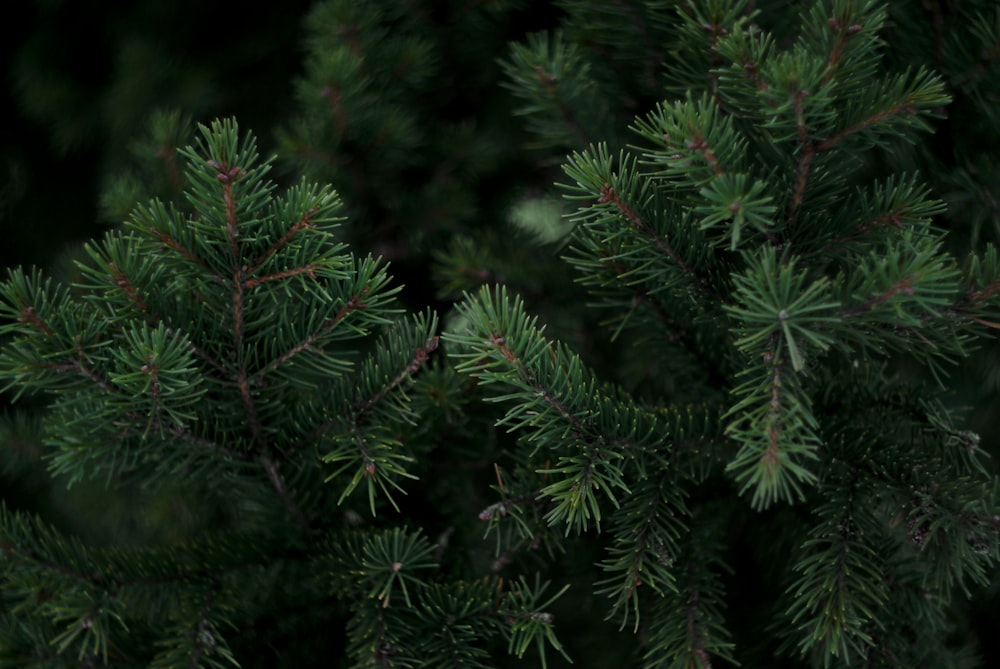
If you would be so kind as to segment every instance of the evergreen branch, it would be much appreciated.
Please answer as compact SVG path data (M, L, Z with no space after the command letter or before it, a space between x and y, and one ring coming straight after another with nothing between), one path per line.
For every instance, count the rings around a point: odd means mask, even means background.
M163 648L152 660L149 665L150 669L169 669L177 667L222 669L226 667L240 667L239 663L232 653L225 638L219 631L220 623L225 623L232 627L236 627L227 621L218 619L216 611L218 591L210 590L194 611L189 604L175 614L167 637L161 639L157 645Z
M788 591L794 598L786 613L799 638L797 646L803 654L816 648L825 656L841 658L846 663L867 657L874 643L869 630L881 627L881 611L887 599L884 561L871 544L861 538L867 520L858 517L868 513L853 481L838 481L836 486L824 486L823 492L827 497L826 502L817 512L821 522L810 531L810 537L801 546L802 555L793 569L798 575Z
M256 372L253 378L254 382L260 383L265 375L283 366L302 353L313 349L320 340L324 333L333 330L353 312L368 307L364 300L369 290L366 285L359 293L348 298L334 316L322 322L317 330L290 348Z
M937 376L945 372L940 363L965 355L965 346L968 336L954 317L959 311L948 313L953 307L959 294L958 271L950 257L944 260L938 254L940 240L906 231L880 251L858 261L852 274L838 278L841 303L845 305L842 315L846 322L856 323L855 327L838 330L840 343L846 347L853 346L873 350L872 334L877 336L878 345L904 351L922 361ZM856 328L865 325L864 335Z
M496 533L496 548L493 571L501 571L520 550L526 547L533 551L538 550L549 536L548 525L544 518L552 508L553 501L542 493L542 488L547 479L547 467L540 472L534 468L518 467L505 485L501 468L494 463L498 484L492 488L500 493L501 500L486 507L478 515L479 520L489 523L483 537Z
M324 299L314 303L282 305L287 309L287 329L298 340L289 347L279 347L270 342L271 354L270 360L256 371L251 378L255 384L262 383L266 375L279 371L288 378L295 378L292 362L298 360L330 377L338 377L352 366L346 350L336 357L332 344L339 340L354 339L368 335L370 327L386 325L392 322L389 317L397 310L390 307L392 297L399 291L400 287L389 287L389 276L384 265L370 256L359 260L354 258L346 259L347 272L330 278L329 290L320 284L316 289ZM262 319L271 315L269 310L260 314ZM282 343L290 338L282 337ZM303 359L303 353L311 353Z
M679 267L684 274L688 277L691 284L699 291L704 289L703 281L685 261L683 257L660 235L648 225L623 201L621 197L607 181L601 187L596 203L601 204L611 202L623 218L642 236L649 240Z
M901 101L887 108L869 116L852 126L841 130L834 134L816 143L816 150L825 151L832 149L845 139L902 114L916 114L916 98L909 98Z
M843 54L846 43L852 36L860 32L863 28L860 24L855 23L845 26L835 17L829 19L830 29L837 34L837 38L827 60L826 66L827 70L821 81L821 85L826 86L835 75L839 63Z
M636 178L636 159L621 152L616 166L603 143L584 153L574 153L562 170L576 185L564 184L567 199L587 201L589 206L579 210L570 217L583 229L576 234L588 247L581 256L589 257L598 249L605 257L602 262L616 261L627 264L629 269L640 269L655 276L655 285L662 285L663 278L659 267L640 255L647 248L657 248L683 276L686 286L701 296L720 298L709 282L681 252L661 229L665 224L676 228L678 237L682 235L679 213L674 211L669 202L663 202L651 194L647 183ZM634 239L622 239L620 221L636 233ZM587 265L580 259L576 264L586 271ZM620 272L619 277L624 280L628 273Z
M51 369L59 372L72 370L77 372L84 378L90 381L108 395L113 397L119 395L118 389L106 378L90 367L82 347L78 347L75 352L76 356L69 362L51 365Z
M842 318L849 319L874 310L892 300L900 293L909 297L915 294L914 284L922 278L919 274L911 274L897 278L894 284L874 295L870 296L863 302L851 308L844 310L841 314Z
M808 94L805 90L796 90L792 95L797 129L798 151L798 159L796 169L795 185L789 203L789 210L787 216L790 226L794 226L804 199L809 178L810 170L817 146L810 138L808 129L805 123L805 115L802 104L804 96Z
M572 426L574 433L578 436L583 436L587 431L583 420L569 409L552 389L545 387L536 377L514 350L508 346L506 337L498 333L492 333L489 342L510 364L517 372L523 382L540 397L551 408L567 422Z
M415 479L404 467L414 459L401 451L401 440L391 427L393 420L413 421L415 417L406 403L405 386L426 363L438 344L438 338L432 334L436 328L437 318L430 314L417 316L412 323L398 322L384 333L376 347L376 352L364 361L350 386L342 385L334 390L329 410L336 418L321 424L313 430L307 440L313 442L328 435L334 447L322 457L324 463L343 463L325 479L329 482L353 467L354 475L344 488L338 502L343 502L363 480L366 484L370 511L375 514L376 487L398 509L390 488L406 494L395 478L400 477Z
M850 114L843 114L848 119L841 129L816 142L816 150L822 153L841 146L846 140L859 136L866 137L875 142L873 130L879 129L884 135L902 135L901 129L908 127L925 128L925 124L921 117L927 115L927 110L942 106L950 101L940 77L926 70L919 70L912 73L907 72L878 83L862 87L855 94L855 105Z
M427 583L419 576L422 572L439 567L432 559L434 547L420 531L410 531L398 527L371 533L349 532L332 546L333 551L328 554L334 586L338 588L346 587L355 596L359 595L376 604L376 608L386 610L391 608L393 594L400 592L407 606L414 606L416 594L427 588ZM415 592L411 598L411 587Z
M807 284L808 276L806 271L796 272L797 266L795 259L779 263L775 247L766 247L761 257L749 258L747 273L733 277L737 287L737 304L726 308L728 312L744 324L739 328L742 336L735 344L748 354L764 356L768 361L781 359L785 350L795 372L805 369L805 346L814 347L819 350L827 350L835 341L826 331L839 320L834 311L841 304L832 299L830 282L823 277Z
M43 318L38 315L33 306L27 305L21 309L20 315L17 318L17 322L31 325L39 329L45 336L53 336L54 332L47 324Z
M215 172L215 177L222 186L221 196L223 203L226 226L226 232L233 261L238 264L242 258L239 236L239 222L236 201L233 191L233 184L245 175L244 170L240 166L223 163L211 159L206 162Z
M369 508L373 516L377 514L376 505L377 491L381 493L398 513L399 507L391 490L406 495L406 491L396 479L402 477L415 480L419 477L408 472L404 465L413 462L414 458L402 452L402 443L395 435L390 435L385 431L372 428L364 429L355 422L341 428L342 432L336 435L333 443L335 448L323 456L323 461L329 463L345 462L342 466L330 473L325 480L329 482L337 478L344 472L357 465L354 475L344 488L337 502L341 504L365 481Z
M457 369L476 376L481 385L500 384L513 392L496 391L488 400L513 403L499 423L513 430L531 428L526 439L558 449L559 459L555 466L546 466L545 474L556 479L541 491L555 503L546 516L550 523L566 521L566 532L586 530L592 518L600 528L601 512L596 492L601 491L613 506L618 507L616 490L629 494L621 464L647 450L661 449L669 431L660 414L643 410L610 387L601 387L577 356L545 339L534 318L528 318L518 297L512 303L501 286L491 293L485 286L474 299L471 295L457 308L466 321L467 330L444 335L465 350L454 355L467 359Z
M815 432L817 425L808 399L794 375L785 373L787 365L776 358L758 372L759 376L751 379L733 391L734 396L746 395L743 399L731 408L727 416L738 416L726 429L726 433L740 444L739 451L725 469L734 473L742 494L753 489L752 504L755 508L767 508L776 501L793 502L804 498L802 484L813 485L819 479L801 460L818 460L819 441Z
M878 46L878 35L886 21L886 11L882 3L875 0L863 0L859 2L815 2L804 19L803 32L809 39L801 45L808 49L821 66L822 76L817 87L835 90L843 86L849 86L874 74L876 61L872 54Z
M569 586L565 586L554 595L542 601L549 584L541 581L536 577L533 587L522 577L513 588L504 593L501 606L498 613L508 625L503 630L508 639L508 652L521 658L530 646L534 644L538 652L543 669L547 667L545 650L546 642L569 661L569 657L556 637L553 628L554 616L546 610L556 600L563 595Z
M311 220L314 215L320 211L320 206L314 206L308 211L275 242L266 249L248 268L247 274L254 274L265 263L293 240L300 231L313 228ZM311 274L309 278L315 278Z
M876 183L864 190L859 189L858 194L837 216L837 222L843 222L846 231L825 241L816 253L822 256L835 251L839 253L846 251L838 248L846 245L850 242L870 242L877 238L889 239L902 232L927 233L931 231L933 217L944 212L945 208L942 202L932 197L925 185L921 184L914 174L900 177L891 176L883 182Z
M602 388L579 358L566 349L545 339L535 319L526 315L520 298L508 299L505 287L497 287L492 294L488 287L483 287L475 297L469 296L457 307L471 329L467 332L446 333L445 338L467 348L455 356L466 359L457 370L475 375L483 385L497 383L512 386L516 391L510 395L497 392L492 401L518 400L500 422L513 430L530 426L540 428L532 439L545 440L556 435L569 435L588 445L606 444L618 450L637 449L660 442L665 433L658 431L660 417L645 411L621 397L611 388ZM613 423L608 419L613 412L617 417Z
M967 596L971 595L968 584L969 580L982 587L989 583L991 570L996 564L1000 555L1000 521L996 516L998 494L995 483L966 480L942 480L937 477L927 477L913 485L901 513L909 546L916 551L917 564L934 565L933 569L924 569L922 584L944 599L949 600L956 585Z
M300 341L255 373L253 379L254 383L260 383L265 375L281 367L303 352L311 350L320 342L324 334L335 329L355 311L368 308L365 298L370 290L369 286L363 286L357 293L347 298L337 312L330 318L322 322L318 328L304 339Z
M488 669L491 655L482 645L483 640L501 632L503 622L497 611L497 598L503 583L493 578L483 578L472 581L461 581L454 583L430 583L420 591L418 610L425 625L416 631L424 637L414 653L425 666L460 666L475 669Z
M194 354L208 364L222 377L228 376L228 372L221 363L199 347L178 328L167 324L160 313L150 301L162 296L164 283L170 282L165 276L168 259L155 252L148 253L141 239L133 235L125 236L113 233L106 236L100 245L86 245L85 250L94 262L89 264L78 263L78 267L83 275L90 279L88 287L116 298L120 295L105 290L108 285L113 286L125 296L127 304L133 307L146 323L151 326L167 325L166 333L183 339ZM115 318L125 324L135 315L124 308L116 311ZM154 237L148 228L138 227L142 237ZM144 247L137 253L136 247Z
M610 575L594 583L595 593L607 595L613 602L607 618L622 615L621 630L628 624L630 616L634 617L634 631L638 632L640 623L639 589L644 585L658 596L664 596L667 591L676 591L673 567L681 551L678 539L688 531L682 519L688 515L678 483L664 476L646 478L635 486L632 493L612 516L610 529L615 540L606 550L610 556L600 563L601 569Z
M717 571L730 571L722 560L718 536L722 526L720 518L699 517L693 525L691 534L684 538L674 570L678 577L675 586L663 592L652 607L650 624L646 625L648 640L642 666L646 669L711 669L713 657L738 665L733 653L734 647L724 621L724 591Z
M995 245L989 244L982 255L974 255L969 258L968 266L964 282L968 287L965 292L955 304L957 310L964 313L971 313L975 317L981 318L990 313L990 307L1000 293L1000 260Z
M112 282L124 292L128 296L129 301L133 303L137 310L147 315L148 319L154 322L160 320L156 314L151 311L149 306L140 294L137 288L123 271L113 262L109 262L107 266Z
M689 93L685 99L670 104L661 103L644 118L637 119L632 129L658 148L643 155L649 165L659 167L661 175L676 178L679 183L694 189L702 188L718 177L731 172L742 172L742 166L746 164L747 140L735 127L732 117L722 113L718 104L706 95L696 99Z
M198 447L234 460L243 460L247 459L247 454L227 447L215 441L196 435L184 427L176 424L167 425L154 422L148 422L142 434L152 431L168 434L172 438L177 438ZM129 431L127 427L121 433L121 438L126 439L140 433ZM130 414L129 418L135 420L137 426L142 417L138 414Z
M309 264L301 267L297 267L267 275L256 277L250 277L243 280L243 286L247 289L252 289L257 287L266 282L281 280L296 276L305 276L314 280L316 279L316 270L323 268L318 265Z
M429 359L431 353L438 348L438 337L434 336L427 340L425 345L416 349L412 361L398 374L374 394L366 399L358 398L355 403L353 408L359 419L374 406L405 381L411 378Z
M66 566L65 559L68 551L64 548L58 559L47 559L37 553L35 549L22 547L9 538L4 541L0 541L0 548L10 561L9 565L18 565L28 567L34 571L61 577L65 577L87 586L104 586L103 578L98 574L88 573ZM0 508L0 529L6 530L4 534L13 533L6 529L12 525L17 532L17 518L11 519L12 515L3 504ZM36 546L44 547L47 536L43 536L39 539L32 539ZM72 548L75 552L81 548L73 543ZM48 534L53 534L50 529Z
M174 239L167 233L160 231L157 227L150 225L147 230L166 248L177 252L183 257L210 273L211 278L218 283L225 283L223 276L213 270L199 257L193 252Z

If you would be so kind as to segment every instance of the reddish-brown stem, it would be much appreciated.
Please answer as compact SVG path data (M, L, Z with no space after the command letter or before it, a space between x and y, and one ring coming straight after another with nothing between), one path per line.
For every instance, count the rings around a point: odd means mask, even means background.
M809 138L805 122L805 117L802 102L808 92L800 90L794 94L793 98L798 127L799 157L797 169L795 188L789 205L788 222L790 226L796 221L804 198L809 178L811 163L815 155L816 146Z
M140 295L138 290L128 277L125 274L113 261L108 264L114 284L123 290L131 301L141 313L149 314L152 319L158 320L154 315L150 314L148 306Z
M841 59L843 55L844 49L849 38L861 31L862 26L858 24L850 24L845 26L841 21L836 18L830 18L828 24L832 30L837 33L838 37L828 57L826 71L820 85L825 86L834 75Z
M166 247L174 250L190 261L194 263L203 269L210 272L213 279L220 283L224 283L224 279L209 268L207 264L198 256L175 240L168 234L161 231L155 227L150 226L149 230L152 235Z
M888 301L897 294L902 293L909 295L914 295L913 280L920 277L905 276L901 278L892 286L885 291L873 297L857 307L846 311L842 313L842 318L850 318L871 310Z
M254 375L253 379L256 383L266 374L286 363L297 355L311 348L319 339L323 333L335 327L352 313L357 310L367 308L364 298L370 289L366 286L359 293L348 300L340 309L337 314L323 323L318 330L293 346Z
M495 332L491 337L490 342L498 350L538 393L543 400L553 408L571 424L576 432L581 435L586 434L586 429L582 421L575 415L547 388L537 381L534 374L524 366L523 362L514 350L507 345L505 336Z
M251 264L248 273L252 273L278 251L290 242L298 232L304 229L312 229L311 217L318 209L311 209L297 222L276 242L267 249L255 262Z
M702 280L667 241L641 219L638 215L620 196L609 183L605 182L601 189L597 203L612 203L619 212L635 230L647 238L679 267L688 278L693 287L699 290L705 288Z
M983 288L982 290L976 291L970 291L968 294L968 301L973 302L977 302L988 299L1000 291L1000 279L997 279Z
M780 465L780 441L782 423L781 418L782 409L781 402L781 365L776 363L773 368L771 382L771 395L769 412L768 437L768 446L760 460L769 472L775 471Z
M437 349L439 341L437 335L429 339L423 347L417 348L411 361L398 375L371 397L364 401L355 402L354 408L357 415L363 414L380 401L390 392L407 378L416 373L426 362L433 351Z
M311 443L321 435L334 428L349 425L366 465L366 472L370 475L374 474L375 466L368 456L368 450L362 434L356 429L364 413L380 401L394 388L400 385L405 379L414 374L424 365L438 345L438 336L428 340L423 347L417 349L411 362L399 374L367 400L356 400L352 408L354 413L346 420L342 419L329 421L320 425L313 430L306 439L304 443Z
M22 323L30 324L36 327L48 336L53 336L54 332L37 313L33 306L28 305L21 309L21 315L17 320Z
M315 280L316 276L315 271L319 268L311 264L306 266L290 269L259 277L253 277L247 278L244 282L244 287L248 289L254 288L264 283L288 278L293 276L304 275Z
M906 113L915 114L916 110L910 100L904 100L886 110L876 113L853 126L846 128L824 140L818 143L816 147L818 151L826 151L833 147L846 138L871 126L886 118L902 113Z
M719 162L717 156L703 136L700 131L695 130L691 139L686 143L686 148L700 153L708 166L715 175L720 175L726 172Z

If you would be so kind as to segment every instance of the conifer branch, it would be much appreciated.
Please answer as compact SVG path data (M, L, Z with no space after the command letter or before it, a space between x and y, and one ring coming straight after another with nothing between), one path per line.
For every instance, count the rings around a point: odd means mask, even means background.
M252 275L269 259L291 242L300 231L314 228L311 222L312 216L319 211L319 207L314 207L307 212L293 225L287 230L283 236L265 250L249 267L246 273ZM267 279L260 279L258 283L262 282ZM310 278L315 278L311 273ZM248 287L254 287L249 284Z
M688 278L692 286L699 291L704 290L705 286L703 281L685 261L683 257L671 246L667 240L645 223L637 213L633 211L609 183L605 182L599 191L599 195L596 200L597 204L611 203L631 226L644 237L648 239L669 258Z
M123 271L113 262L108 262L108 269L110 273L110 277L114 284L123 290L129 299L139 311L147 315L149 321L156 322L160 320L155 313L152 313L148 305L139 293L137 288Z
M321 268L315 265L302 266L258 277L253 277L247 278L244 282L245 288L252 289L257 287L264 283L268 282L281 280L297 276L304 276L314 280L316 279L316 271Z
M21 315L17 318L18 322L29 324L35 326L47 336L53 336L54 332L46 323L42 317L38 315L34 307L29 305L22 308Z
M194 145L174 150L179 117L157 116L153 140L134 145L144 158L111 193L128 222L85 247L66 287L17 269L0 286L0 386L46 411L27 426L0 416L0 444L14 444L17 460L0 459L20 505L41 499L27 454L41 453L54 475L79 485L62 504L66 525L102 544L87 545L28 516L0 509L0 665L197 667L346 665L429 668L545 664L547 650L594 665L700 669L730 665L975 667L953 623L981 615L1000 556L1000 494L989 441L968 428L988 423L993 329L999 329L1000 260L990 244L959 269L951 250L977 243L992 232L989 150L994 117L989 87L1000 50L1000 14L981 0L951 11L922 11L903 0L800 0L783 16L784 0L556 2L545 10L515 2L322 1L309 12L306 75L294 85L303 111L278 133L278 157L259 162L254 139L229 119L201 128ZM409 274L431 248L438 265L409 285L418 292L435 281L458 299L441 334L432 311L404 316L385 263L338 240L355 236L405 255ZM302 182L283 191L265 177L275 161L289 158L321 172L329 188ZM539 252L527 256L523 237L491 224L513 199L509 222L539 233ZM538 31L499 52L496 26L522 26L526 10ZM561 160L572 214L542 194ZM363 216L340 234L337 187ZM503 116L512 104L532 140L530 155ZM628 145L618 130L646 104L654 106L627 129L641 146ZM37 105L51 81L37 76L26 83ZM569 262L592 301L582 300L559 260ZM612 337L607 347L595 333L592 305ZM616 626L634 639L598 644ZM488 223L484 235L462 229L473 219ZM977 405L967 416L953 405L963 396ZM134 208L134 192L162 193ZM514 294L530 294L538 318ZM563 646L555 631L579 631Z
M163 232L156 227L151 225L148 229L154 236L164 247L178 252L185 258L210 274L211 278L216 282L222 284L227 281L219 274L211 269L200 257L177 241L167 233Z
M209 160L208 164L216 173L216 178L222 185L222 196L226 226L226 231L233 262L238 265L241 263L242 257L238 226L239 220L236 211L237 206L233 191L233 184L244 175L242 167L221 164L214 160Z
M431 353L437 349L439 341L436 335L426 342L424 346L416 349L412 360L404 369L373 395L365 399L360 398L356 399L353 408L358 418L367 412L396 388L419 371L429 359Z
M844 22L835 16L830 18L827 22L830 28L837 36L828 56L826 64L826 71L821 80L821 86L826 86L836 74L847 43L850 38L863 30L863 26L858 23L850 23L846 26Z
M354 312L368 308L365 298L370 290L370 286L365 285L357 293L347 298L336 314L321 323L318 329L274 359L255 373L252 379L254 383L261 383L265 375L288 363L297 356L316 347L323 336L334 330Z
M808 91L796 90L792 95L797 127L798 149L798 158L795 185L789 204L789 210L787 217L790 225L794 225L798 218L799 212L803 203L809 178L810 168L815 155L816 147L810 137L809 132L805 124L805 116L802 104L804 96L808 95Z
M67 363L52 366L52 369L59 371L65 371L72 370L77 371L80 375L94 384L108 395L113 396L119 393L118 389L107 379L90 367L82 347L78 345L76 352L76 357Z
M909 115L916 115L918 100L915 96L903 100L889 107L863 119L855 125L844 129L818 142L816 146L817 150L822 151L830 150L846 139L856 134L881 123L888 119L904 114Z

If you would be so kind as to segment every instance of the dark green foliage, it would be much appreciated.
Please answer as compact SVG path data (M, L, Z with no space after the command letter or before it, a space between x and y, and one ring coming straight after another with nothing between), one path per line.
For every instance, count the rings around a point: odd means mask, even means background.
M0 425L6 475L22 478L0 509L0 666L64 666L619 667L977 667L994 663L1000 529L996 458L1000 276L994 191L1000 13L988 3L773 0L357 3L325 0L303 17L303 71L293 77L295 112L274 118L275 157L260 161L255 139L230 120L194 124L207 108L179 103L153 114L142 138L123 143L133 168L106 181L104 211L126 220L59 273L14 268L0 287L0 375L10 397L29 406ZM42 454L58 487L52 502L25 501L44 485L34 461Z
M551 11L542 6L526 10L523 2L445 3L352 2L345 0L318 3L306 17L305 69L295 82L299 112L278 130L282 161L290 171L337 184L356 225L348 229L354 242L395 261L412 263L418 271L430 252L478 219L480 227L500 221L513 189L512 175L531 166L517 149L524 136L509 115L510 103L496 84L501 72L493 61L506 51L508 40Z
M0 526L4 573L1 652L22 666L46 666L60 658L113 665L226 666L239 664L231 643L270 612L292 603L300 612L284 614L305 627L343 625L347 609L350 656L359 665L385 654L401 666L418 666L424 654L484 653L494 639L506 640L515 656L554 640L539 583L504 591L500 581L436 580L432 588L424 572L435 573L437 548L424 534L399 526L381 529L362 518L397 508L417 452L427 455L443 435L415 430L416 420L436 412L430 385L413 388L412 377L430 362L437 345L434 315L402 316L384 262L352 255L334 236L340 202L332 190L303 182L279 195L266 177L270 164L258 160L254 139L240 137L234 122L220 122L202 130L197 146L182 151L189 216L158 200L136 209L124 228L89 246L72 290L15 269L2 288L6 336L0 368L9 390L52 393L45 438L52 450L51 468L73 480L96 476L125 489L138 485L150 493L186 480L191 503L214 511L181 542L120 549L88 547L25 515L5 510ZM464 616L482 621L466 630ZM300 662L318 649L305 647ZM466 608L445 614L458 601Z
M584 362L547 338L517 299L482 290L458 305L464 324L447 336L470 362L459 365L508 408L503 422L524 435L523 470L536 490L519 498L541 507L551 532L603 534L611 539L600 570L623 573L624 579L595 579L597 591L610 596L609 617L649 635L668 656L645 655L645 666L700 666L711 657L734 659L729 628L745 635L753 622L723 617L721 577L728 563L738 579L752 579L760 567L733 554L724 540L734 532L753 533L758 512L789 503L800 509L798 520L781 528L793 547L784 573L763 584L782 654L826 666L922 666L948 639L949 623L930 610L952 604L959 592L988 585L998 551L995 474L986 468L976 435L959 429L942 403L955 365L990 331L1000 277L993 247L960 263L945 251L933 219L945 210L916 175L865 166L866 153L917 140L949 100L942 78L925 69L896 74L880 70L885 9L877 3L815 2L803 15L800 36L786 44L759 28L737 3L720 3L709 19L678 8L680 26L696 20L711 43L712 77L686 81L684 96L658 104L634 123L635 148L612 152L603 143L573 154L565 165L567 196L579 203L566 257L612 318L618 343L641 347L648 378L633 397L603 387ZM655 417L693 409L714 418L695 433ZM667 633L693 600L703 608L681 643ZM697 555L697 595L673 597L693 555ZM725 504L698 491L728 481L734 492ZM527 99L544 101L550 92L525 78L521 86ZM540 104L527 109L555 124L562 109ZM718 456L697 468L683 466L692 453ZM506 507L503 521L537 532ZM661 515L680 519L669 527L648 521ZM717 534L703 534L702 517L711 517ZM591 85L566 78L566 87L583 92ZM534 127L552 137L540 119Z

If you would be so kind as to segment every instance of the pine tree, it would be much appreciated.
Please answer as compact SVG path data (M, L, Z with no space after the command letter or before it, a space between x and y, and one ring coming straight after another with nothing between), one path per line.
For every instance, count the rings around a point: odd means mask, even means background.
M69 285L32 270L13 270L0 288L0 376L16 396L49 402L47 414L9 425L10 442L43 421L50 469L90 497L94 479L139 527L89 542L30 513L2 506L0 529L0 659L11 666L564 666L718 667L722 666L981 667L974 631L994 623L999 534L994 425L1000 266L988 193L998 174L986 148L996 148L993 101L1000 14L986 5L857 1L558 2L555 27L510 44L498 61L491 29L511 18L516 3L365 4L328 1L313 11L306 76L299 82L301 115L281 125L279 157L260 162L254 138L227 119L190 133L180 114L160 115L139 157L179 143L175 159L107 196L129 222L88 247ZM445 314L405 307L385 262L344 242L424 264ZM522 119L528 140L502 120L455 120L480 94ZM284 191L268 180L272 166L332 183L344 196L303 179ZM478 91L434 105L457 71ZM483 221L468 196L491 188ZM490 54L479 71L454 54ZM139 207L129 200L140 191L162 196ZM389 238L365 238L366 224ZM186 179L162 178L165 165Z
M2 287L5 331L15 338L4 347L0 367L10 389L53 392L48 441L56 449L51 468L74 479L98 475L112 485L154 491L166 487L203 517L197 533L180 542L129 547L84 545L32 517L3 508L1 523L4 575L0 649L6 662L21 666L62 666L61 662L123 666L302 666L324 656L326 626L348 620L349 654L358 665L387 660L401 667L465 656L471 665L486 652L477 644L504 640L517 655L553 639L543 583L527 581L503 588L499 579L431 579L442 547L416 527L372 520L400 507L406 481L424 473L448 417L436 385L450 381L440 370L415 390L412 376L429 364L438 343L434 314L401 314L385 263L351 254L334 236L340 200L332 190L303 182L280 195L266 178L270 162L259 162L253 137L241 137L234 122L219 122L203 130L198 145L185 151L186 208L155 201L136 209L126 227L89 246L80 284L71 288L54 284L36 272L13 271ZM254 657L250 649L273 638L283 639L278 656ZM303 639L302 647L286 647L290 639Z
M816 666L967 666L952 644L957 598L994 580L998 526L995 470L949 400L950 370L996 328L998 269L994 246L959 261L944 249L946 235L932 223L945 209L917 174L885 169L903 144L916 142L950 101L943 79L928 69L888 70L882 60L886 7L876 2L810 2L794 41L774 35L743 1L647 6L652 43L674 45L667 86L677 93L631 124L632 142L616 136L574 152L564 166L563 191L578 204L565 257L606 315L613 343L628 356L612 378L603 378L557 340L549 338L518 297L503 288L475 289L458 306L460 318L447 337L465 362L459 366L508 409L503 421L525 440L503 482L519 496L491 518L498 531L526 537L540 527L569 536L597 533L604 537L593 588L607 597L608 617L643 637L643 666L714 666L718 659L767 662L772 652ZM566 30L515 51L517 83L539 133L572 147L573 133L555 134L550 127L599 128L604 119L585 120L577 111L599 109L590 99L623 97L622 85ZM727 583L759 597L726 614ZM597 5L568 3L584 25ZM981 20L976 28L996 43L997 31ZM608 45L623 43L612 28L602 33Z

